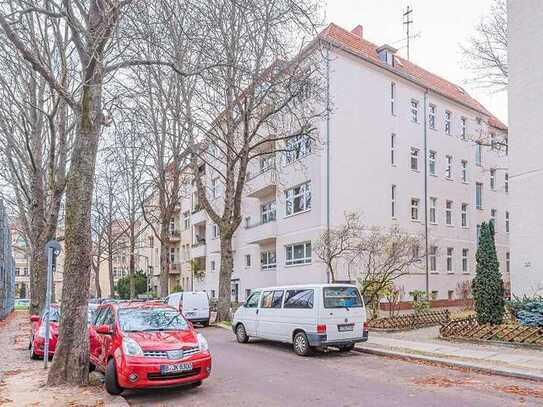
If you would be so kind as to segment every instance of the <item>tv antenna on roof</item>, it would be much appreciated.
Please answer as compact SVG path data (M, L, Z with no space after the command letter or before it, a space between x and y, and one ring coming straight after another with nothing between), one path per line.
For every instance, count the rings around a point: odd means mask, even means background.
M407 60L410 60L410 27L412 23L413 25L412 15L413 9L408 5L404 13L403 14L403 23L406 27L406 31L407 51Z

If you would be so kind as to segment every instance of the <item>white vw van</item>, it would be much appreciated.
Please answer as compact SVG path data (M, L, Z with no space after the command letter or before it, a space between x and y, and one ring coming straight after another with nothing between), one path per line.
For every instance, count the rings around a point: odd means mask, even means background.
M238 342L245 343L252 337L291 343L295 352L299 355L306 356L315 348L337 347L340 351L351 351L355 343L367 341L368 331L365 307L358 289L355 285L341 284L314 284L264 288L254 290L247 299L244 305L237 310L232 321L232 327Z
M164 301L166 304L173 306L181 312L186 318L192 322L202 323L205 327L209 324L210 316L209 298L205 292L179 292L170 294Z

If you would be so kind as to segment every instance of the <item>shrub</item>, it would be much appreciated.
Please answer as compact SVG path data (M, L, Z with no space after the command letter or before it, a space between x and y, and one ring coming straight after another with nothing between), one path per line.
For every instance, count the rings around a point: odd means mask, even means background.
M426 291L422 290L415 290L410 292L410 295L413 297L412 306L415 311L415 313L419 313L430 308L431 306L430 302L426 299Z
M487 324L498 325L502 323L505 310L504 291L503 281L499 269L499 263L497 257L494 239L494 233L493 224L483 222L481 226L478 249L476 255L477 264L475 277L472 284L473 295L475 302L475 309L477 313L477 319L480 324Z
M537 326L543 327L543 297L534 297L532 298L525 296L521 298L515 297L507 304L512 313L522 325Z

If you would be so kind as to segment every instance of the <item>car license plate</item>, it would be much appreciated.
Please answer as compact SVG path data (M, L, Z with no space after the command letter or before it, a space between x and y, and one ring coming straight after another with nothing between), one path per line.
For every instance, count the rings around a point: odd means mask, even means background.
M346 324L342 325L338 325L338 331L341 332L348 332L353 331L354 327L354 324Z
M193 370L193 366L192 363L180 363L182 364L162 365L160 367L160 373L162 374L175 373L189 371Z

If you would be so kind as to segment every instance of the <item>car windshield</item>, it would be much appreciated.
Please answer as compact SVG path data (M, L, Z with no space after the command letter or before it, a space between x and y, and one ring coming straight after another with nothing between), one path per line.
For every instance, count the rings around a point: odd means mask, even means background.
M58 307L50 307L49 310L50 310L49 315L49 321L52 322L58 322L60 319L60 308ZM46 317L47 312L44 312L43 315L42 319L45 319Z
M90 307L89 305L88 310L88 323L92 323L95 314L96 308L97 307Z
M179 331L188 329L188 323L182 315L174 309L170 308L160 308L151 307L147 308L127 308L119 310L119 323L122 331L127 332L156 331Z
M363 304L358 290L354 287L326 287L323 289L324 301L324 308L359 308L363 306Z

